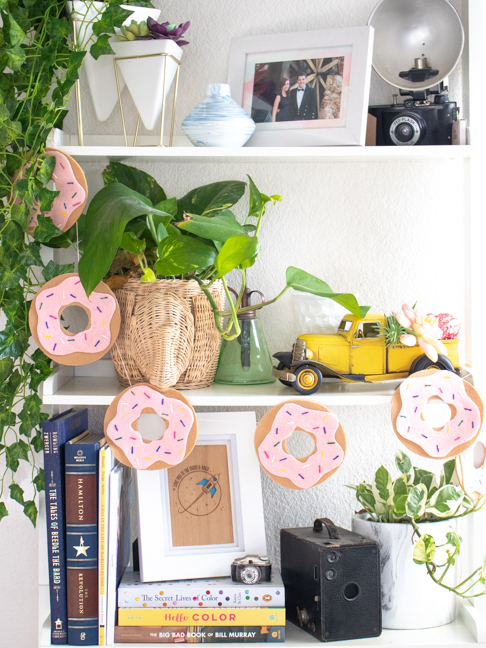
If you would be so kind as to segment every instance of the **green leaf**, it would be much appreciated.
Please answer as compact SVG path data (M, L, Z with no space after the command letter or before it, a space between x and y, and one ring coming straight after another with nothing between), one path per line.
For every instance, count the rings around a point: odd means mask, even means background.
M440 518L447 518L454 514L460 506L464 498L464 493L460 487L449 484L437 490L431 498L428 506L426 510Z
M22 135L22 126L20 122L16 121L15 122L10 120L10 112L4 104L0 103L0 146L5 147L15 139Z
M40 452L43 448L43 441L42 436L41 434L37 434L34 438L33 436L30 441L33 448L34 448L35 452ZM45 421L47 417L47 415L42 415Z
M29 217L29 209L27 203L22 202L17 204L12 205L10 211L11 218L15 221L21 226L24 231L27 229Z
M133 254L139 255L145 250L146 244L144 240L139 240L133 232L124 232L120 244L121 248L128 251Z
M455 469L455 459L452 459L444 463L441 473L440 484L442 486L446 485L451 484L453 477Z
M432 496L430 492L433 486L435 480L435 476L432 472L425 470L416 468L415 470L414 485L420 484L424 484L429 492L429 497Z
M5 450L6 454L6 461L7 467L15 473L18 468L20 458L28 462L28 451L29 447L24 441L20 440L8 446L7 446Z
M9 13L8 19L9 25L9 33L10 43L12 46L21 45L26 37L26 35L17 22L16 22L11 13Z
M22 488L17 484L14 483L9 486L11 499L16 500L19 504L23 505L24 501L23 496L24 492Z
M36 487L37 491L40 492L45 490L45 476L44 469L40 468L39 469L38 474L34 477L33 482Z
M24 504L24 514L29 518L35 528L36 525L37 513L38 513L37 508L34 501L30 500L32 501L26 501Z
M370 511L373 512L375 511L376 501L371 489L368 484L362 483L357 486L356 490L356 494L358 501Z
M156 210L162 211L174 215L177 213L177 202L175 198L168 201L164 191L152 176L145 172L136 168L117 162L111 161L110 164L102 173L103 178L105 185L116 183L120 183L146 197L154 205Z
M7 409L3 409L5 410L0 411L0 438L2 440L5 428L11 427L16 424L16 416L15 412L12 412Z
M418 484L410 489L406 502L406 515L413 519L419 519L424 513L428 494L426 486L423 484Z
M433 562L435 557L436 549L434 538L428 534L423 534L418 540L414 546L413 553L413 559L416 564L423 564Z
M177 201L178 207L178 220L181 220L184 212L194 214L212 216L223 209L229 208L239 201L245 191L245 183L240 181L221 181L195 188Z
M14 360L9 357L4 357L0 359L0 383L3 383L11 373L13 369L14 365Z
M38 199L40 202L40 209L42 213L47 213L51 211L53 203L55 199L60 193L59 191L50 190L46 188L42 188L38 193Z
M19 430L20 434L30 438L32 431L40 422L40 416L41 412L40 410L42 402L36 393L25 397L22 409L18 415L18 417L21 422Z
M56 277L66 273L74 273L74 264L63 264L65 265L58 264L51 260L42 270L42 274L44 278L47 282Z
M361 318L364 318L369 311L371 307L369 306L360 306L359 309L360 307Z
M392 499L392 482L390 474L384 466L380 466L380 467L375 474L372 485L372 491L376 501L386 504L390 503Z
M38 224L34 231L34 236L35 240L42 243L47 242L51 239L55 237L61 236L63 232L55 226L51 218L50 217L46 217L41 214L37 215Z
M4 50L8 58L8 66L12 71L16 72L20 70L26 59L26 53L19 44L14 46L14 47Z
M221 211L213 217L209 218L205 216L187 214L187 220L181 221L177 225L180 229L208 240L225 242L230 238L234 236L244 236L246 233L233 214L230 210L225 209Z
M407 476L408 475L404 474L394 482L393 487L393 499L394 515L399 518L403 517L406 513L406 503L408 495L409 488L407 482Z
M343 306L357 317L361 317L361 311L355 296L351 294L344 294L334 293L328 284L307 272L291 266L286 270L286 280L287 286L291 287L297 291L309 293L329 298Z
M89 51L92 57L96 60L102 55L116 55L110 44L110 38L111 38L109 34L104 34L99 36L96 42L92 44Z
M19 260L23 265L27 267L34 266L42 267L43 263L40 254L40 244L33 242L28 245L19 256Z
M226 240L226 241L217 256L214 262L215 267L218 272L218 277L222 277L248 260L256 256L259 251L259 245L258 240L255 236L251 237L243 236L234 236Z
M169 236L161 241L158 247L159 259L155 264L155 269L158 274L164 276L173 276L187 273L198 269L202 269L206 268L214 263L216 256L215 251L211 248L198 240L185 236L180 238Z
M151 268L147 267L143 269L143 276L141 277L141 281L144 282L149 283L154 282L158 279L157 278L155 274Z
M19 283L22 278L20 274L17 270L13 270L9 267L4 265L3 267L0 267L0 290L5 290L11 288L15 288Z
M93 24L93 32L95 36L99 36L104 33L111 34L115 34L115 27L121 27L125 21L133 14L133 10L128 10L123 8L115 3L111 3L108 10L105 10L98 21Z
M7 516L8 516L8 511L4 503L5 502L0 502L0 520Z
M119 183L113 183L102 188L94 197L89 206L86 217L86 229L87 235L84 248L84 252L79 263L79 274L86 293L90 294L107 273L118 250L125 227L133 218L150 213L168 216L163 212L155 209L147 198Z
M51 180L54 169L56 162L55 156L51 155L45 155L42 160L41 164L36 173L36 177L39 182L43 185L45 185Z
M412 463L409 457L403 451L399 451L395 457L395 462L397 467L402 474L406 474L411 472L412 468Z
M262 195L257 188L251 177L248 174L250 192L249 211L248 216L251 217L259 218L264 210L264 203L262 199Z

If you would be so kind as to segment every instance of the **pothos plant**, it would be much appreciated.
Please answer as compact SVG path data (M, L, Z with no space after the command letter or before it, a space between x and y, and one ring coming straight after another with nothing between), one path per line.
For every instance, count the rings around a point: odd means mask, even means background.
M486 594L486 556L483 564L457 585L448 585L445 580L446 575L459 556L462 539L452 527L446 535L446 543L437 545L432 535L433 525L427 533L418 527L421 523L461 518L480 510L486 505L486 495L474 502L454 481L455 459L450 460L443 465L440 475L413 466L409 457L403 452L398 452L395 458L395 463L401 474L393 481L387 469L383 465L377 470L371 484L364 482L355 486L347 486L356 491L356 497L371 521L382 523L411 524L417 537L413 551L413 559L416 564L425 565L429 575L435 583L463 598L474 598Z
M169 198L152 176L140 170L113 161L103 173L105 185L93 198L86 214L84 252L79 265L80 278L88 295L104 277L113 288L119 287L131 276L141 276L141 281L153 282L160 278L177 278L196 281L208 299L214 314L215 325L224 339L230 340L239 336L241 331L238 315L270 305L282 297L290 288L330 298L342 305L359 317L363 317L369 307L360 307L353 294L334 293L327 283L303 270L293 267L287 269L285 286L276 297L266 302L246 307L241 307L246 281L246 270L255 264L260 248L258 235L264 220L267 204L277 204L281 196L262 194L248 175L249 195L248 212L242 225L230 209L244 196L246 185L243 181L223 181L195 188L181 198ZM229 310L219 310L209 289L219 279L222 283L228 300ZM227 283L227 274L234 270L240 273L242 286L234 304Z
M32 350L29 343L28 314L31 300L42 281L73 270L73 265L60 266L50 261L45 265L41 255L41 246L68 247L76 240L74 228L63 234L43 213L49 210L58 192L48 189L55 161L54 157L45 155L46 140L52 128L61 126L67 111L67 102L86 52L80 46L74 48L70 38L71 26L65 14L66 2L51 0L0 0L0 214L0 350L0 520L8 515L7 502L9 497L21 505L25 514L35 526L37 515L36 496L44 487L44 471L36 464L36 455L42 448L41 423L48 416L41 412L41 400L37 393L39 385L51 374L50 360L39 350ZM96 50L97 34L93 39L94 54L99 55L109 48L107 40L131 13L120 7L121 1L113 0L105 4L104 20L98 30L106 36ZM31 486L26 493L15 480L21 461L28 462L31 472ZM29 223L32 213L39 211L38 224L34 231L29 232Z

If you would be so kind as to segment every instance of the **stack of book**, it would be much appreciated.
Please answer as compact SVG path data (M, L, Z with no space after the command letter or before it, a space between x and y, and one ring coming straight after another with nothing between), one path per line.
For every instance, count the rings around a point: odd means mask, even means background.
M272 581L249 586L234 582L229 578L221 578L145 583L140 582L138 572L126 569L118 589L118 624L115 628L115 643L156 643L283 642L285 638L285 602L284 587L278 570L273 569Z

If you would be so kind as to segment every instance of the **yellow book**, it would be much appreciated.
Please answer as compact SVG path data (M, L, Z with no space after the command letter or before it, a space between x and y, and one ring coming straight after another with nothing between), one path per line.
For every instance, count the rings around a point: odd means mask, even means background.
M171 608L118 608L118 626L125 626L285 626L285 608L278 608L227 608L223 609L215 608L200 609L196 608L181 608L176 610Z

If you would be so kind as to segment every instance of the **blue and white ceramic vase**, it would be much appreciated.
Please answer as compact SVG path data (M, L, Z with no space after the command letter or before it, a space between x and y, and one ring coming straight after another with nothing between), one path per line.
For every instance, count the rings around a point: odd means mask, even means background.
M231 97L230 86L226 84L209 84L206 97L182 122L182 131L194 146L229 147L239 147L243 146L255 130L255 123L251 118Z

